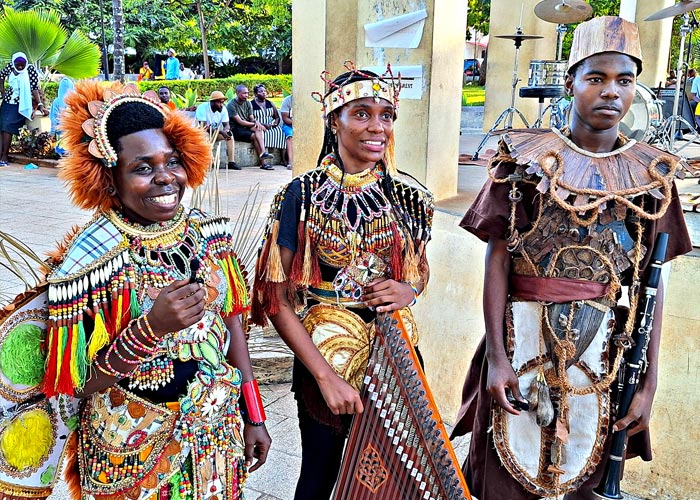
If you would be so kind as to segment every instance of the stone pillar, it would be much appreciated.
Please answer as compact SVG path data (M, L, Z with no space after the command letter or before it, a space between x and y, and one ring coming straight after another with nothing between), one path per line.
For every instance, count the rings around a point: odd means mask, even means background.
M674 3L674 0L646 0L642 1L636 0L636 9L634 21L638 24L642 48L643 62L643 71L639 78L640 82L650 87L657 87L660 82L666 82L667 68L676 68L677 61L669 61L673 17L657 21L643 21L646 17Z
M439 199L456 195L462 74L466 19L466 0L359 0L353 3L342 0L327 0L320 2L298 0L293 3L293 76L295 135L295 168L298 172L315 167L322 140L321 106L309 98L311 91L323 91L323 83L319 78L320 71L328 69L334 77L344 71L343 62L351 58L358 67L385 66L388 62L394 67L418 65L422 67L422 83L420 99L401 98L395 129L397 166L423 182ZM381 48L365 47L365 24L423 9L427 9L427 17L418 48Z

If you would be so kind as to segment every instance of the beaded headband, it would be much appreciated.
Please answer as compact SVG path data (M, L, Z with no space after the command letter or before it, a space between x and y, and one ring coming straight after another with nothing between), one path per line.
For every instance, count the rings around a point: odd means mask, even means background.
M91 155L101 160L109 168L116 166L118 157L116 152L109 142L106 127L109 116L117 106L129 102L138 102L146 104L158 110L165 118L166 114L160 103L160 99L155 91L149 90L141 94L137 86L132 83L122 87L121 92L117 92L115 88L109 87L104 90L104 100L89 101L88 110L92 117L87 119L82 125L83 131L92 139L89 144L88 150Z
M401 87L401 74L397 74L396 82L389 63L385 72L379 77L368 74L356 68L354 62L347 60L343 66L352 74L348 76L348 81L358 74L366 79L339 85L333 82L328 71L323 71L320 76L327 86L327 91L323 94L316 92L311 93L312 98L323 105L324 118L333 111L354 100L368 97L372 97L377 103L381 97L393 104L394 110L398 109L399 94Z

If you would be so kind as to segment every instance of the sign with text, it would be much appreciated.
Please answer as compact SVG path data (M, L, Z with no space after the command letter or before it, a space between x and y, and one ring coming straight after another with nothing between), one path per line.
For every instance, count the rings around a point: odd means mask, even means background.
M401 78L401 90L399 96L400 100L407 99L421 99L423 88L423 65L399 66L392 65L391 69L395 79L397 79L399 74ZM371 66L362 68L382 75L386 70L386 66Z

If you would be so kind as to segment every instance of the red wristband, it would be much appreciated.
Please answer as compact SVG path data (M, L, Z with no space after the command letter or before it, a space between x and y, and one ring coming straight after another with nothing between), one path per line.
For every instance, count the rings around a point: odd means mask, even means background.
M262 425L266 419L266 417L262 401L257 382L256 379L242 384L242 391L245 402L247 413L247 420L253 425Z

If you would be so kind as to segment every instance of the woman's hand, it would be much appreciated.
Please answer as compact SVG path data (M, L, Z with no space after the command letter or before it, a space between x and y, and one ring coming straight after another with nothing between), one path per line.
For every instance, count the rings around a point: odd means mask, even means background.
M331 372L327 378L317 379L317 382L326 403L334 415L363 413L363 405L359 394L360 393L334 372Z
M188 278L172 283L160 291L151 310L147 316L153 331L157 336L161 337L170 332L178 331L194 324L203 317L205 302L205 289L200 283L190 283Z
M249 472L253 472L266 462L267 457L272 441L265 425L259 426L250 425L246 423L243 430L245 448L244 452L245 460Z
M386 279L382 278L371 282L364 288L363 300L367 306L375 307L377 312L390 312L407 306L413 302L415 295L413 288L409 283L396 281L392 279Z
M512 367L505 356L496 361L489 359L488 363L487 390L496 403L509 413L517 416L521 413L508 401L506 392L509 391L516 400L521 401L526 401L520 393L518 379Z

